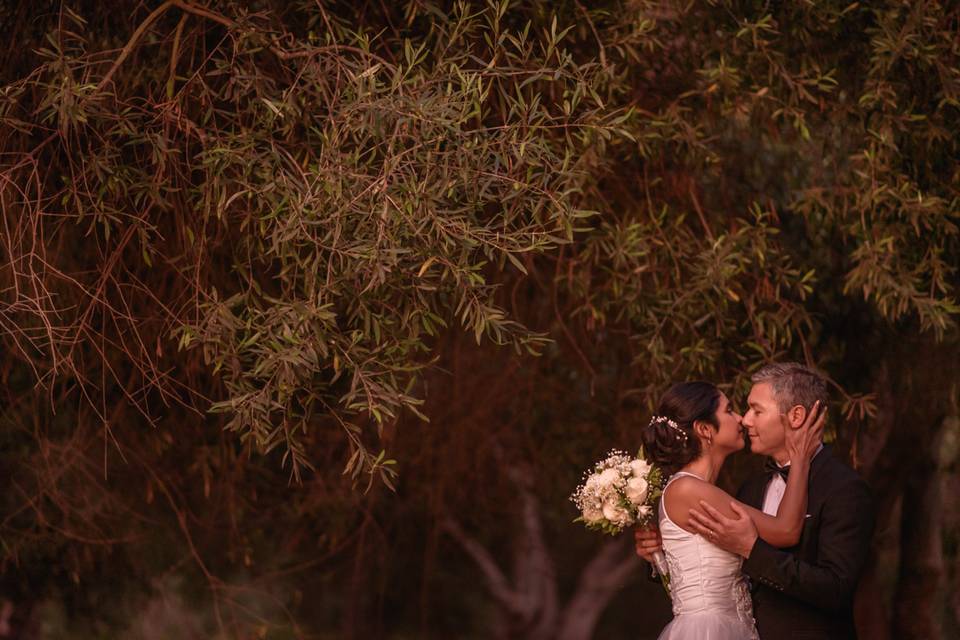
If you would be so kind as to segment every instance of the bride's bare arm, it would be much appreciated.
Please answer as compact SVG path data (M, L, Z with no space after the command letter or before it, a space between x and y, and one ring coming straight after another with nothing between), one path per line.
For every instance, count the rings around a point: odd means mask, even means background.
M701 499L728 518L735 519L739 517L731 507L731 503L737 503L747 513L756 525L759 536L771 545L778 547L788 547L796 544L801 535L806 507L808 478L811 458L819 445L825 417L815 406L809 413L802 425L795 430L787 426L788 432L787 446L792 462L785 493L776 516L766 514L759 510L739 502L717 486L691 477L682 478L673 483L664 504L667 514L673 521L686 530L697 533L690 523L690 510L699 508Z

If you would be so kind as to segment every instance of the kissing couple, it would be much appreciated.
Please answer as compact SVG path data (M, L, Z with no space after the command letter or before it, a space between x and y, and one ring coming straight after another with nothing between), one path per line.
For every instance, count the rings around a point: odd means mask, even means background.
M805 638L836 640L856 638L852 609L854 593L867 556L874 525L874 506L869 488L856 472L837 458L821 441L828 400L826 380L814 371L795 362L763 366L753 376L746 415L740 416L724 393L708 382L677 383L665 393L654 416L641 435L647 460L659 466L668 479L659 504L658 529L639 529L635 532L637 553L649 562L662 549L669 571L674 618L659 636L659 640L719 640ZM726 457L744 448L747 440L753 453L768 456L764 472L747 480L733 498L714 484Z

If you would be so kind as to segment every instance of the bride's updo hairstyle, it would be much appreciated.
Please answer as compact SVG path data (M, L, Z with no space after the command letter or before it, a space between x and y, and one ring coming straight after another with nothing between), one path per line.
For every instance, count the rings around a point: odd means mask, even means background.
M712 425L716 431L719 427L716 416L721 394L716 386L708 382L696 381L673 384L660 399L659 405L650 422L641 432L641 439L647 460L659 466L666 478L699 456L701 452L700 442L693 428L694 421L702 421Z

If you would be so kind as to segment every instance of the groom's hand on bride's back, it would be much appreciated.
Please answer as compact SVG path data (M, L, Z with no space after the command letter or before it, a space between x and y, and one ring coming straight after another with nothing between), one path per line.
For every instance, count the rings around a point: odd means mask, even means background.
M758 537L758 531L756 525L746 510L735 501L731 501L730 508L736 514L738 518L727 518L707 502L700 499L698 508L691 509L689 513L690 517L689 523L692 529L709 540L718 547L739 555L745 558L749 557Z
M662 542L658 528L639 528L635 529L635 547L637 555L648 562L652 563L654 554L661 550Z

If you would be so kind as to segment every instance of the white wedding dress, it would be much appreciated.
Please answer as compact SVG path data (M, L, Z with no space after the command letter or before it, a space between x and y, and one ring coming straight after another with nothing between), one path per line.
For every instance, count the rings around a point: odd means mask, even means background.
M661 497L659 512L659 525L670 575L671 594L674 617L659 636L659 640L759 640L752 611L752 604L746 579L741 572L742 558L714 545L700 535L686 531L672 521L667 514ZM684 475L697 476L686 472L678 472L671 477L664 490L664 499L669 485Z

